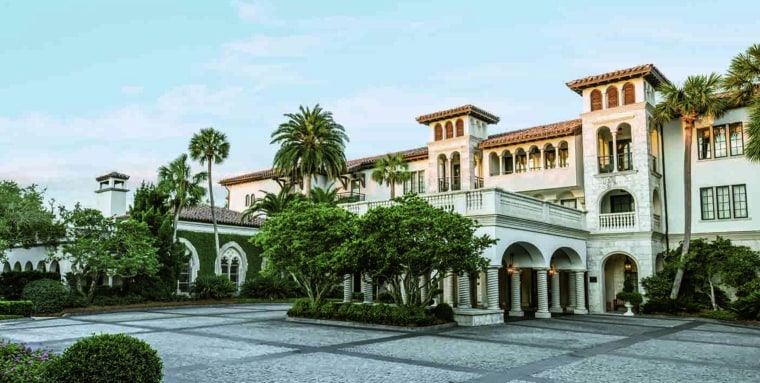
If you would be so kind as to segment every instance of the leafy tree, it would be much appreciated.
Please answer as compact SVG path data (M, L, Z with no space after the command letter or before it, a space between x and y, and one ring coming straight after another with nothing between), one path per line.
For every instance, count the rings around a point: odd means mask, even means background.
M76 290L91 302L94 297L96 284L100 278L110 276L133 277L141 273L154 276L159 267L154 239L145 223L132 220L117 221L112 218L103 217L99 211L92 209L84 209L77 205L71 211L61 208L61 214L66 224L68 241L62 245L62 255L54 254L50 256L55 260L66 259L72 263L72 271L77 278ZM87 281L90 286L84 286Z
M704 117L720 117L725 113L727 106L726 98L718 96L721 83L721 76L713 73L708 76L700 75L689 76L681 87L666 82L659 90L663 99L656 106L654 112L654 122L661 126L674 119L680 119L683 132L684 144L684 238L681 256L681 264L675 275L670 299L676 299L680 289L684 271L683 264L689 251L692 221L692 182L691 165L692 137L695 121Z
M5 259L5 250L16 247L31 247L41 245L53 246L63 237L64 231L63 225L55 220L55 216L51 208L47 210L43 205L43 191L38 190L35 185L24 188L19 187L15 182L4 180L0 182L0 260Z
M372 179L379 184L384 184L390 187L390 198L395 199L395 185L399 185L410 178L411 175L408 170L408 165L401 154L395 153L397 154L389 154L377 160L371 176Z
M338 199L337 194L337 190L330 185L327 188L315 187L312 191L309 198L312 202L319 203L323 203L332 205L336 205Z
M332 288L341 283L344 274L354 272L356 265L355 259L345 246L356 236L356 224L354 215L339 207L305 201L296 201L282 212L267 218L260 230L250 241L264 249L261 256L267 258L274 267L291 275L294 280L306 293L312 307L317 307Z
M760 44L754 44L747 49L745 53L741 53L732 59L728 72L724 79L724 87L730 91L734 105L749 105L749 122L747 129L748 141L744 153L746 157L752 161L760 162Z
M296 201L302 200L303 196L291 193L285 188L282 188L277 194L268 192L265 192L265 196L263 198L257 199L242 213L241 221L245 221L247 219L254 219L260 217L270 217L282 212L291 204Z
M481 255L483 251L498 242L487 235L475 236L477 224L467 217L432 206L417 196L402 196L397 199L398 204L387 207L378 207L370 210L358 220L358 234L350 247L358 260L359 272L371 274L372 278L382 277L389 283L394 300L397 304L410 305L426 305L437 292L438 282L449 272L459 273L463 272L470 273L487 267L488 261ZM421 295L424 287L428 294Z
M325 111L318 104L313 108L299 106L299 113L292 113L284 114L288 121L280 125L271 135L272 139L271 143L281 145L274 157L273 165L281 176L295 177L299 176L303 177L304 187L304 194L308 197L311 192L311 184L312 178L319 174L325 174L330 179L334 179L346 170L344 149L348 139L343 126L335 122L331 112Z
M202 130L193 136L189 145L189 149L190 155L193 160L199 161L201 165L207 164L208 184L208 188L215 241L215 253L218 253L220 248L216 216L216 212L213 195L212 172L212 162L216 164L220 164L228 157L230 146L225 134L210 127Z
M188 157L187 154L182 154L176 159L168 164L168 166L161 166L158 170L158 185L161 190L168 194L173 211L173 240L176 241L178 222L181 211L186 207L194 206L198 204L206 192L201 183L208 179L208 173L202 172L193 175L190 167L187 161Z

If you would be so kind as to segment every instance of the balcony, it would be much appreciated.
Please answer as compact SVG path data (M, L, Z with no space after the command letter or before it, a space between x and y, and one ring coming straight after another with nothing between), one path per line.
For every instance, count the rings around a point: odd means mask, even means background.
M473 189L482 189L484 186L484 178L480 177L473 177Z
M337 194L337 203L339 204L348 203L352 203L365 201L365 194L356 192L342 192Z
M636 212L625 212L623 213L608 213L599 215L599 231L633 231L636 227Z
M619 153L617 156L617 167L618 171L626 171L633 170L632 153L628 152L626 153Z
M611 155L607 155L603 156L599 156L598 159L598 165L599 173L610 173L614 170L613 163L613 156Z
M443 177L445 178L439 178L438 181L438 191L441 192L445 192L449 191L449 181L447 177Z

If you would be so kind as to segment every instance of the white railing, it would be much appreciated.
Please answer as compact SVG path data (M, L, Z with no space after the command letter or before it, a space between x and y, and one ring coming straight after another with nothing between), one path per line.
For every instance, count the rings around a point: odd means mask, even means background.
M626 212L624 213L616 213L600 214L599 219L599 231L623 231L636 229L636 212Z

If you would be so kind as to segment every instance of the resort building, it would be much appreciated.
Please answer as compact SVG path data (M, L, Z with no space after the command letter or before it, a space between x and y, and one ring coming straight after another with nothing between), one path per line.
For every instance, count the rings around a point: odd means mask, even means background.
M443 301L456 305L459 324L481 324L501 322L505 313L510 316L533 315L538 318L550 317L553 312L598 313L617 310L622 303L615 298L627 278L639 289L639 281L662 267L662 252L677 246L683 235L683 132L677 119L660 128L651 123L656 87L669 81L654 65L648 64L567 82L567 87L579 95L580 117L516 131L494 134L490 133L500 118L472 104L418 116L416 121L430 131L428 143L409 143L412 149L400 152L409 165L412 177L396 191L418 194L435 206L446 207L478 221L480 231L500 240L483 255L490 260L489 268L478 275L449 275L443 282ZM719 235L760 250L760 227L753 217L760 217L758 164L752 164L743 157L747 108L736 108L719 119L698 121L693 138L693 238L714 238ZM317 186L337 185L342 206L359 215L376 206L391 204L389 188L370 180L375 161L387 153L348 161L347 173L332 181L320 176L312 183ZM283 187L298 191L301 181L278 177L271 168L219 181L228 189L229 210L242 211L265 192L277 193ZM364 291L370 301L372 289L358 280L347 280L347 290Z

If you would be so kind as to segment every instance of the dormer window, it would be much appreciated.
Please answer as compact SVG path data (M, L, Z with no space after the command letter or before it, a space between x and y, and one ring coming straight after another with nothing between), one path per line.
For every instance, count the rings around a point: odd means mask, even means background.
M597 89L596 89L591 92L590 97L591 107L591 111L601 110L602 108L602 92Z
M618 95L618 89L614 86L609 86L606 91L607 99L607 108L613 108L618 106L619 104Z

